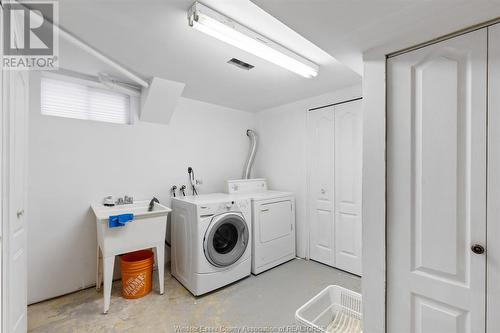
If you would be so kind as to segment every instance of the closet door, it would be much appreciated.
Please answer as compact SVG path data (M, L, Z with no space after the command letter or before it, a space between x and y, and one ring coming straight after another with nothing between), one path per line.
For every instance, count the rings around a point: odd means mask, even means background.
M480 252L486 241L486 84L487 30L483 29L392 58L388 60L387 163L387 327L389 333L472 332L485 332L485 290L486 256Z
M309 148L310 154L309 163L309 208L310 230L310 258L326 264L361 276L361 198L362 146L362 104L361 99L309 112Z
M334 186L333 182L334 162L334 138L333 107L327 107L322 109L309 112L308 126L309 128L309 150L310 154L309 161L309 205L310 233L310 258L317 261L333 266L335 262L334 237Z
M362 236L361 201L362 155L362 101L358 100L334 106L334 178L335 188L334 192L335 222L334 240L335 248L335 267L361 276L361 240Z

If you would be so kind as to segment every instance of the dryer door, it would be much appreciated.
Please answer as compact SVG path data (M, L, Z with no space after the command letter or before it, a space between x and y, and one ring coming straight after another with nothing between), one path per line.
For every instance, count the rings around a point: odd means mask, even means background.
M253 231L252 238L253 244L252 269L252 273L257 274L294 258L296 253L295 250L295 219L294 198L274 198L254 201L253 216Z
M238 261L245 252L248 245L249 235L249 230L247 224L241 215L232 212L221 214L213 217L209 227L206 232L204 240L204 250L207 260L214 265L218 267L226 267L231 265Z

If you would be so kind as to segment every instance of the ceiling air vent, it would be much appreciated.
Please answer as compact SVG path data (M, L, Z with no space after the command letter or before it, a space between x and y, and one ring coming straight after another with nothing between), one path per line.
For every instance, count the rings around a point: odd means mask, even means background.
M255 67L252 65L235 58L231 58L227 63L231 64L237 67L245 70L249 70Z

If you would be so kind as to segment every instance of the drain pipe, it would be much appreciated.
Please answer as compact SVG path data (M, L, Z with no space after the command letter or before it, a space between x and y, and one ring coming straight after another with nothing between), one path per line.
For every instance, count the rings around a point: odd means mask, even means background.
M250 179L251 171L255 157L257 149L257 135L255 131L250 129L248 129L246 133L247 135L250 139L251 143L249 152L247 160L245 164L243 176L243 179Z

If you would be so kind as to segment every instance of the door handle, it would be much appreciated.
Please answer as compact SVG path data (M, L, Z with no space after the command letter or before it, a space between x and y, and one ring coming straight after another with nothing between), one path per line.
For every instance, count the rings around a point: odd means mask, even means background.
M478 244L473 244L471 247L472 252L476 254L483 254L485 252L485 248L482 245Z
M17 218L20 218L23 214L24 216L24 209L19 209L16 214L17 216Z

